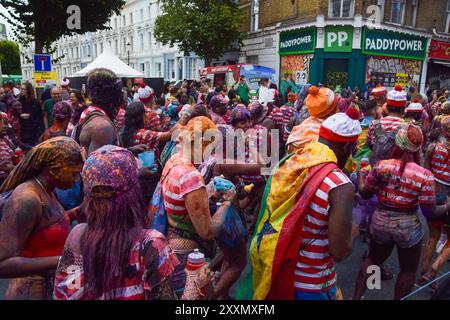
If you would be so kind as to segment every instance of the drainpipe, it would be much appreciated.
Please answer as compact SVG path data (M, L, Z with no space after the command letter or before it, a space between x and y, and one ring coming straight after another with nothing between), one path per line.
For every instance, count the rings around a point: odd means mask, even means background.
M412 0L413 12L413 16L412 27L416 27L417 20L418 8L419 4L419 0Z
M254 15L254 20L253 31L258 31L259 29L259 0L253 0L253 4L252 8Z
M384 22L385 10L385 0L378 0L377 5L380 7L381 11L381 21L380 21L381 23Z

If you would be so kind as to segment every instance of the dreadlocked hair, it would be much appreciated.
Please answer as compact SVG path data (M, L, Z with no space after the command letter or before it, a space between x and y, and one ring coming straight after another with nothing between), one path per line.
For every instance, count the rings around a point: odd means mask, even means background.
M66 165L78 165L83 164L84 161L81 148L77 142L68 137L60 136L44 141L31 149L9 175L0 188L0 193L1 193L13 190L22 183L35 178L45 169L49 169L59 167Z
M132 247L139 235L132 230L142 230L147 225L145 207L138 184L131 189L120 194L108 187L95 187L93 193L105 195L87 197L84 211L87 217L87 227L82 237L81 249L85 279L85 285L84 289L88 299L97 299L103 295L106 300L114 298L114 292L108 292L110 288L124 288L124 280L131 275L133 266L129 265L129 260Z
M121 134L121 138L124 146L126 148L134 146L134 137L137 131L144 128L144 124L145 108L144 104L141 102L133 102L126 108L125 117L125 123L124 128Z
M123 86L122 82L113 71L105 68L97 68L88 73L87 85L87 89L93 105L100 107L105 111L110 119L114 120L117 114L118 108L124 104L123 91Z

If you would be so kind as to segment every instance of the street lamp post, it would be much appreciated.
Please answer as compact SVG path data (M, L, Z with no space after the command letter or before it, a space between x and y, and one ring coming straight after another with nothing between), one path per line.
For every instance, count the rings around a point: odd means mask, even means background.
M130 64L130 50L131 44L128 42L126 45L128 49L127 51L128 59L128 67Z

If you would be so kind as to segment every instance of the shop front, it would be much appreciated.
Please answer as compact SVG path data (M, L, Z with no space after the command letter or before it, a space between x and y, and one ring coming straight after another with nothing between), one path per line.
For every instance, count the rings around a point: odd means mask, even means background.
M279 49L281 69L280 76L281 90L283 94L288 86L290 87L297 92L303 84L309 83L316 84L321 83L333 89L339 87L344 88L364 85L364 76L361 72L365 67L365 57L361 55L360 50L353 48L353 26L327 26L321 34L323 38L320 42L324 45L320 48L317 47L317 28L303 29L299 29L286 32L280 33L280 45Z
M412 87L421 89L421 77L423 65L427 52L428 39L424 37L390 31L376 29L364 28L363 32L361 53L366 56L366 72L365 81L367 86L373 87L379 84L391 89L397 84L406 87Z
M317 82L321 82L331 88L342 88L359 86L363 85L363 78L361 75L361 71L364 66L364 57L360 54L360 50L354 48L354 30L352 26L326 26L324 30L323 48L317 49L314 59L315 67L317 78Z
M280 70L280 88L283 95L286 93L287 88L291 88L291 92L298 92L302 86L310 82L311 74L311 61L314 56L316 45L316 28L306 28L304 29L298 29L280 33L279 40Z
M429 61L428 65L427 80L426 82L430 89L450 88L450 43L432 40L430 44L429 55Z

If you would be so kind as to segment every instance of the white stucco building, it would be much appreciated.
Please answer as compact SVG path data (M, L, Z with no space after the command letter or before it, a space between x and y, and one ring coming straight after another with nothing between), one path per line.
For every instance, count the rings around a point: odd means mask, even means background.
M169 81L198 78L199 71L204 65L203 61L194 55L186 56L176 47L163 46L155 40L153 31L156 18L162 13L156 1L142 0L128 0L120 15L113 15L107 24L112 29L93 32L89 32L82 35L66 36L55 42L57 50L53 58L63 57L58 63L54 63L52 67L58 74L59 78L72 75L86 66L102 53L104 48L110 47L117 56L132 67L143 73L145 77L159 77ZM33 77L33 63L26 63L25 54L31 59L35 49L32 46L28 48L21 48L21 62L23 79L32 81Z

